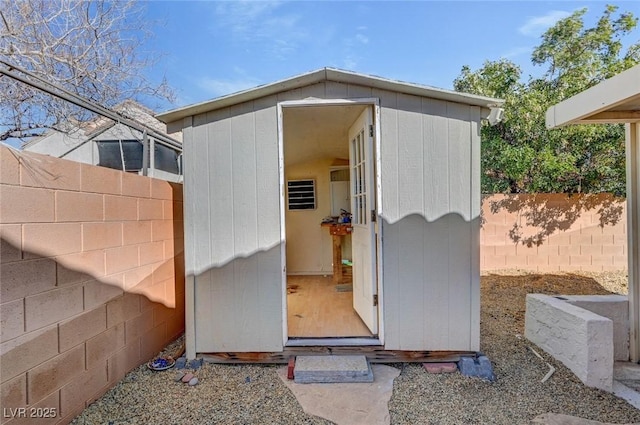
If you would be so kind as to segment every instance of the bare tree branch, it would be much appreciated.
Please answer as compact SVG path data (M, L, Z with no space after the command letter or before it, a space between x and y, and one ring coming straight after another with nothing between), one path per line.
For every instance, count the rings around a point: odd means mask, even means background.
M155 84L146 78L144 71L154 65L158 57L142 54L141 47L151 34L149 21L144 19L142 3L131 0L114 2L103 0L86 1L74 0L0 0L0 59L25 69L72 92L111 108L127 99L140 100L145 97L173 100L173 92L164 80ZM94 117L90 112L47 95L9 78L0 78L0 138L29 138L51 128L59 128L63 123L71 121L82 123Z

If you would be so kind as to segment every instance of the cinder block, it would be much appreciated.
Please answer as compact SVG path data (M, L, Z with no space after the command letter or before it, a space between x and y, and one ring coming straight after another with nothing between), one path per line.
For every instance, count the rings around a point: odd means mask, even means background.
M527 255L526 258L527 265L535 268L543 266L543 267L549 265L549 260L548 256L531 255Z
M97 280L94 280L84 283L84 301L85 309L92 309L103 304L104 304L113 299L123 295L123 291L120 287L101 282Z
M157 241L140 245L139 246L140 265L144 265L162 262L165 258L165 242L161 241Z
M89 366L88 369L60 389L61 416L66 416L75 408L81 406L83 409L86 405L86 401L96 394L107 389L107 363L105 361L98 364L93 367Z
M6 409L26 406L27 402L27 383L26 374L22 374L14 378L5 382L1 386L1 393L2 407Z
M548 241L549 245L556 245L567 246L571 245L571 237L569 233L563 232L562 233L554 234L550 236L549 235Z
M141 339L141 352L143 361L148 361L159 353L165 346L169 342L166 333L166 323L162 323L143 335Z
M174 279L170 279L165 282L165 300L163 304L170 309L175 309L176 305L176 283Z
M182 202L183 200L183 184L179 183L172 182L168 182L172 190L172 195L174 200L177 201Z
M83 233L82 238L82 248L84 251L99 250L121 246L123 243L123 224L119 222L104 222L100 223L84 223L82 226Z
M106 366L106 360L117 351L125 345L125 327L124 323L119 323L94 337L86 341L86 357L87 367L90 368L94 367L97 363L104 363Z
M603 245L602 248L602 253L603 255L620 256L624 255L624 246L620 245Z
M173 238L173 222L168 220L153 220L152 223L152 241L159 241L171 239Z
M600 255L594 256L596 255L592 256L591 265L595 267L602 266L613 266L613 256L608 256Z
M70 381L84 372L85 366L85 349L84 345L80 345L61 354L30 370L27 376L28 382L28 400L39 400L56 389L60 388Z
M617 255L613 255L614 266L619 266L622 268L628 268L628 259L627 255L621 255L623 256Z
M164 305L159 303L154 307L153 312L153 325L156 326L160 325L162 323L167 323L172 318L175 313L175 308L170 308Z
M60 351L65 351L97 335L106 330L106 306L102 305L97 308L82 314L74 318L64 321L59 324L59 337Z
M560 255L556 256L549 256L548 258L549 266L559 266L561 271L564 267L571 265L570 264L570 259L569 255Z
M591 235L593 240L593 236L602 236L604 232L603 231L603 227L589 223L590 224L581 224L580 231L581 235Z
M591 256L589 255L571 255L570 258L570 265L575 266L580 266L591 265Z
M54 288L56 284L56 264L52 259L46 258L40 258L42 259L28 260L4 264L0 268L0 297L4 303L49 290Z
M162 220L164 215L163 210L163 201L156 199L138 199L138 220Z
M45 187L53 189L77 191L80 190L80 163L31 152L27 152L23 151L20 177L22 186Z
M481 355L476 358L472 357L461 357L458 363L458 367L462 375L472 377L476 377L493 382L495 378L492 365L488 358L483 355Z
M39 294L30 296L25 298L25 317L26 331L29 332L60 321L78 314L83 311L83 289L82 285L73 285L75 286L64 287Z
M592 244L595 245L605 246L614 244L614 236L609 234L603 234L599 235L592 235Z
M55 195L55 204L56 222L103 221L104 217L103 195L92 193L57 191Z
M125 343L128 344L132 343L137 340L143 335L154 327L154 309L150 309L145 311L133 318L125 322Z
M124 273L124 290L129 292L135 287L139 285L152 284L152 267L147 265L135 268Z
M527 258L524 256L511 255L507 255L505 256L506 264L507 268L515 267L522 268L526 268L527 264Z
M105 221L116 221L137 220L138 211L137 210L137 198L121 196L115 196L105 195Z
M108 376L108 381L110 385L113 385L124 377L127 372L128 372L142 363L140 348L140 338L137 339L129 342L128 341L125 347L119 350L107 360Z
M121 323L131 319L140 313L140 299L139 295L126 293L122 297L112 300L107 303L107 327L109 328L119 323Z
M174 279L175 273L174 261L171 259L161 263L153 269L153 280L154 284L160 282L165 281L169 279Z
M143 198L149 198L151 194L151 179L147 177L129 173L123 173L122 178L122 195Z
M81 164L81 190L85 192L90 192L112 194L120 195L122 192L122 175L125 174L118 170L114 170L107 168L85 164Z
M2 370L0 377L1 381L5 382L23 373L37 365L47 360L52 358L58 354L58 331L57 324L48 328L33 332L2 343L0 345L0 370Z
M54 208L54 191L47 189L33 188L0 184L0 198L2 201L0 204L0 220L3 224L12 223L30 223L53 222L55 217Z
M22 252L21 248L22 244L22 228L20 224L0 224L0 262L3 263L18 261L22 259Z
M73 284L84 282L97 278L101 278L105 273L105 265L104 252L101 250L95 250L61 256L56 257L57 265L57 280L58 286Z
M592 243L592 238L590 234L584 235L586 234L574 234L576 233L572 234L570 239L571 241L571 246L591 245Z
M135 287L130 289L130 292L138 294L142 297L145 297L149 300L156 303L164 303L166 299L165 281L149 284L141 284Z
M20 185L20 169L18 156L22 153L15 150L12 150L4 146L0 146L0 183L14 185Z
M108 275L132 269L139 266L138 257L138 247L134 245L126 246L105 250L106 274Z
M602 255L602 246L600 245L582 245L584 246L580 246L580 254L583 255L599 256Z
M517 252L516 245L512 244L507 244L509 245L500 246L496 246L494 247L495 255L498 256L516 256Z
M25 224L23 227L23 250L37 253L42 256L52 257L66 254L82 252L82 231L80 223L44 223L42 224Z
M25 332L24 315L24 299L19 299L9 302L0 304L0 341L7 341L21 335Z
M173 189L169 182L163 180L155 179L151 179L151 197L155 199L172 200L173 198Z
M99 279L99 282L113 287L116 288L124 289L124 273L120 273L110 274Z
M569 245L565 246L558 246L558 251L559 255L564 256L581 255L581 252L580 245Z
M16 418L6 423L12 425L33 425L34 423L46 425L53 424L65 424L70 422L60 421L59 408L59 391L54 391L40 400L36 401L29 400L28 409L45 409L50 416L51 417L44 417L36 419L27 414L24 417Z
M122 233L123 235L123 244L128 245L139 244L151 242L151 221L127 221L122 223L123 229Z

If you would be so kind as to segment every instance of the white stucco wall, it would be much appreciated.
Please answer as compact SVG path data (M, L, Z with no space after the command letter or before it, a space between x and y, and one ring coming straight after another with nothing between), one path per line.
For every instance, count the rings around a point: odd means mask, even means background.
M528 294L526 300L525 329L525 337L537 345L572 370L581 381L587 385L611 392L613 383L614 350L613 345L613 321L609 319L555 297L541 294Z

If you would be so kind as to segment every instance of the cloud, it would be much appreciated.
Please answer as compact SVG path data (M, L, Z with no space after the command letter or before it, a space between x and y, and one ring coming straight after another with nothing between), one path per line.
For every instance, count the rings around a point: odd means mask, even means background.
M248 43L266 51L282 59L296 52L300 43L308 37L308 31L300 22L300 16L296 14L288 14L281 11L282 1L243 1L227 1L219 2L215 10L218 25L229 30L234 38L243 43Z
M571 15L571 12L558 10L553 10L544 15L531 17L521 26L517 30L522 34L528 36L537 36L552 26L558 21Z
M369 42L369 38L362 34L358 34L357 33L356 38L359 42L363 44L367 44Z

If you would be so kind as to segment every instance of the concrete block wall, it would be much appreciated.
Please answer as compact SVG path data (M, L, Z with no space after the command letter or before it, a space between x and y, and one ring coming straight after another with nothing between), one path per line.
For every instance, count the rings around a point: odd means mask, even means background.
M626 200L606 194L587 195L541 194L536 195L524 194L520 195L493 195L484 197L482 202L481 255L481 270L513 269L543 272L566 271L590 271L594 272L627 270Z
M586 385L611 392L613 383L614 350L613 343L613 322L609 319L552 296L537 294L528 294L526 298L525 329L525 337L537 345L565 365Z
M613 323L613 339L614 361L629 361L630 352L629 349L629 337L630 333L628 296L624 295L615 295L564 295L566 302L592 312L600 316L610 319Z
M118 171L0 147L0 362L1 404L5 412L0 419L1 424L38 423L68 423L89 404L120 380L128 371L152 358L169 342L182 333L184 328L184 277L182 189L180 185ZM35 419L29 417L33 407L49 409L34 412L56 412L49 418Z

